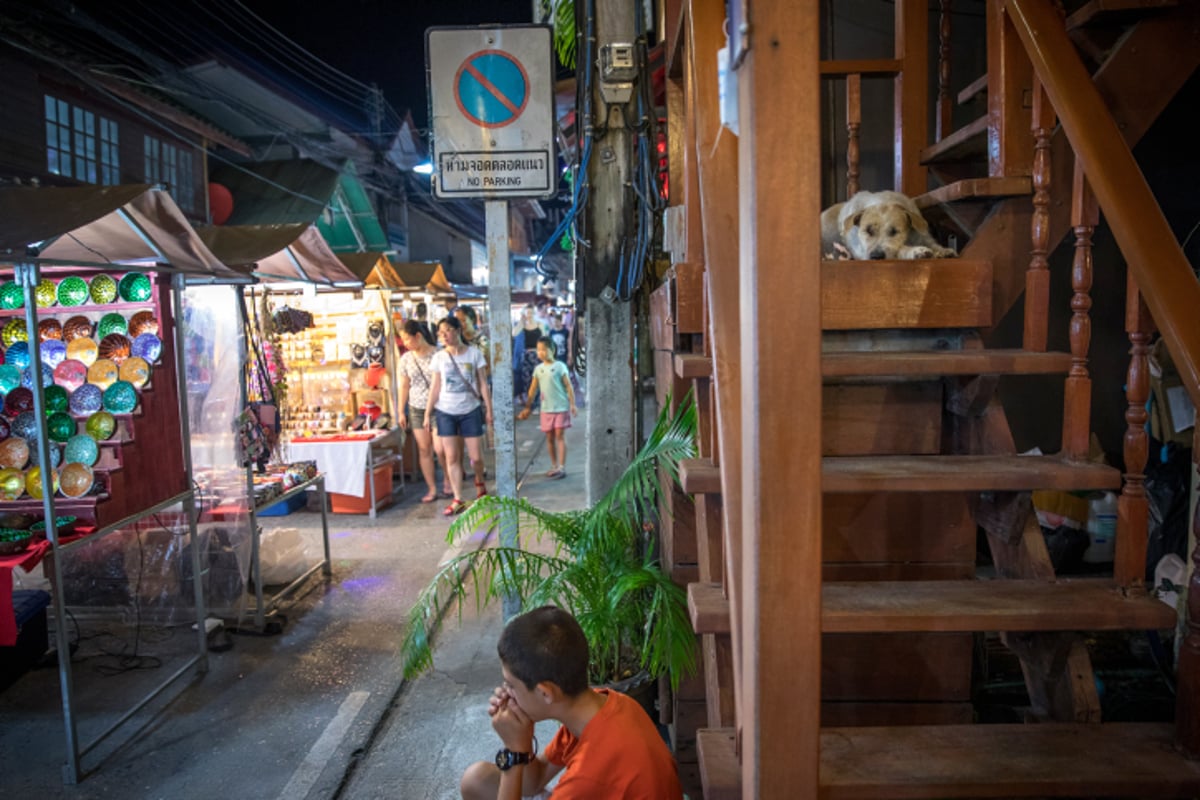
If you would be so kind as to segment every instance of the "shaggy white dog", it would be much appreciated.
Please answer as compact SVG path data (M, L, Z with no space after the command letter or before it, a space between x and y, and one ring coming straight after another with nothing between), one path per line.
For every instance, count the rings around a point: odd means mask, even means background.
M892 259L906 260L953 257L958 255L953 249L941 246L931 235L927 223L911 199L903 194L891 191L875 192L860 191L847 201L830 207L821 213L822 248L823 258L867 260Z

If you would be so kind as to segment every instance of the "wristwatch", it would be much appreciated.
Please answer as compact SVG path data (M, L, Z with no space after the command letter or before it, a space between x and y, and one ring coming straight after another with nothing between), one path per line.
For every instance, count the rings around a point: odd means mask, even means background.
M495 762L497 766L501 771L505 771L516 765L529 763L532 759L532 754L528 752L514 752L504 748L498 751L496 755Z

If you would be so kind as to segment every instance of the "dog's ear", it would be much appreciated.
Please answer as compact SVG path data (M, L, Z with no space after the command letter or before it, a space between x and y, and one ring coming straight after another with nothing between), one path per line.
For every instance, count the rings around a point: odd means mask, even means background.
M847 234L854 228L858 227L861 221L863 214L862 210L852 216L847 218L844 222L842 231L843 235Z
M905 209L906 213L909 218L911 228L921 234L930 235L929 225L920 213L911 209Z

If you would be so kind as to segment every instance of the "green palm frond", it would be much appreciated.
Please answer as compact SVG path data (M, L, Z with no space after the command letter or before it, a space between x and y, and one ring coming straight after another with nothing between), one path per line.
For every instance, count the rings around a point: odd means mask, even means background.
M669 401L659 416L653 432L623 474L601 500L588 509L562 512L542 510L524 499L487 496L476 501L451 526L446 538L453 544L482 530L491 532L506 524L516 526L517 546L488 547L453 558L443 566L419 596L408 618L408 628L400 649L406 677L412 677L432 667L431 638L449 601L457 601L459 616L470 597L480 609L507 596L516 596L526 608L550 603L566 609L578 619L591 647L591 679L598 683L617 679L634 662L654 676L668 675L675 687L683 675L695 672L695 640L683 592L658 563L643 526L657 519L660 474L678 480L678 460L694 455L697 423L694 403L690 393L672 414ZM551 554L532 552L527 548L549 535L554 546Z
M576 65L577 32L576 28L574 0L551 0L554 48L560 63L568 69L574 69Z

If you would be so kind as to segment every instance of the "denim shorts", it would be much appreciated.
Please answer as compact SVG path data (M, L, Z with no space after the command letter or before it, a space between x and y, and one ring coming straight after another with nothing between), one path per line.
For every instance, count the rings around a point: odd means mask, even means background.
M484 432L484 418L482 406L477 407L462 415L449 414L434 408L438 436L443 437L460 436L464 438L475 438L482 437Z

